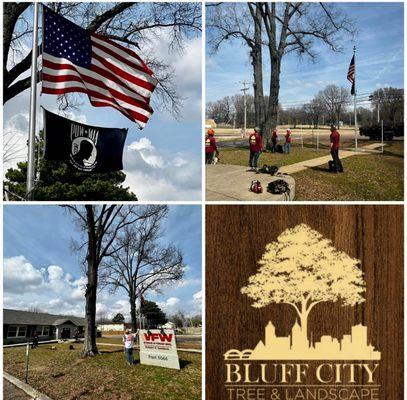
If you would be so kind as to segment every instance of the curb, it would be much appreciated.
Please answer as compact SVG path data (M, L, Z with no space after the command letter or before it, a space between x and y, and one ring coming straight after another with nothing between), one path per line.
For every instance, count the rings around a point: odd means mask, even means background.
M24 391L24 392L35 400L52 400L51 398L41 393L29 385L21 381L15 377L5 372L3 372L3 378L5 379L14 385L18 388Z

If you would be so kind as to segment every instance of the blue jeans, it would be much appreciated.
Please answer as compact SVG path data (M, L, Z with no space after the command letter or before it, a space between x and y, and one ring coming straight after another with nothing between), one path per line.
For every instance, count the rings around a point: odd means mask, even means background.
M286 142L284 145L284 153L290 154L291 142Z
M260 154L260 151L256 152L250 152L249 166L253 168L258 168L258 162Z
M128 363L132 365L134 364L133 353L133 348L125 348L125 355Z

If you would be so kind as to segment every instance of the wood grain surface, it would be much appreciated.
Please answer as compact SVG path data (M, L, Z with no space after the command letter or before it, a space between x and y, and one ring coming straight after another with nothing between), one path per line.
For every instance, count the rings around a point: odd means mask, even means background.
M403 398L403 207L395 205L250 205L230 205L224 206L206 205L206 400L227 399L225 384L226 377L223 354L230 349L253 349L260 339L264 339L264 329L269 320L273 321L278 336L288 336L295 320L295 313L289 305L274 304L258 309L251 307L251 300L239 290L246 284L249 276L254 274L258 268L257 262L265 251L265 245L275 240L280 233L301 223L305 223L331 240L336 248L360 260L366 283L365 302L353 307L343 307L338 303L319 303L310 313L308 325L314 340L324 335L339 337L350 332L352 326L361 323L368 327L368 340L382 354L376 382L380 385L380 399L398 400ZM314 380L307 378L307 384L316 384ZM357 375L358 384L364 378Z

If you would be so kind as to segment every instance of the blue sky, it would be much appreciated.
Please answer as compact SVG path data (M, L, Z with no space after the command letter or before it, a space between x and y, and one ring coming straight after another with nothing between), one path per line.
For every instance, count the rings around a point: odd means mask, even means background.
M353 19L359 32L354 43L348 38L342 42L343 53L333 53L325 46L319 45L315 47L318 53L317 61L313 63L305 57L301 60L294 54L285 55L282 64L280 95L280 102L284 105L306 102L311 99L317 92L329 84L333 84L350 88L350 83L345 79L353 51L353 45L357 47L356 63L357 73L357 87L358 93L369 93L380 87L387 86L403 88L403 40L404 14L403 3L350 3L336 3L336 6ZM240 93L241 81L246 80L252 82L252 68L249 61L247 48L236 40L228 40L215 55L209 55L207 45L206 70L206 101L213 101L229 95ZM269 79L265 79L264 89L268 92ZM263 71L266 78L269 73L270 68L266 66ZM212 12L210 7L207 12Z
M83 315L84 303L81 287L86 282L79 257L70 250L71 240L81 238L71 216L62 208L57 206L25 205L5 205L4 210L4 275L3 279L4 307L24 310L34 306L46 312ZM162 294L150 293L145 297L149 300L156 301L169 316L179 310L190 316L201 312L201 207L197 205L170 205L168 218L163 225L165 232L163 240L180 248L184 255L187 270L183 280L172 286L164 288ZM110 317L121 311L126 317L129 313L128 300L125 293L121 292L111 295L105 290L99 294L97 310L99 315L107 313Z
M125 185L130 187L142 201L163 200L201 200L201 194L201 97L201 34L197 31L191 31L185 42L183 51L171 50L169 31L164 28L159 31L157 36L148 38L141 50L136 50L141 57L152 52L157 58L170 65L174 71L177 92L183 100L179 121L166 111L161 111L155 108L155 112L146 127L140 132L136 124L111 107L97 108L90 106L87 96L82 94L77 95L83 105L76 111L72 111L68 116L77 121L94 125L110 127L129 128L124 155L124 172L128 175ZM4 132L19 138L22 149L22 154L25 158L28 125L29 91L27 90L5 104L4 109ZM57 112L57 96L42 95L38 103L51 111ZM31 38L23 46L23 56L27 54ZM32 21L32 12L31 8L24 14L28 20ZM42 120L38 118L39 127L42 127ZM156 97L153 93L152 99L153 105ZM5 169L14 163L6 164ZM40 84L37 89L40 93Z

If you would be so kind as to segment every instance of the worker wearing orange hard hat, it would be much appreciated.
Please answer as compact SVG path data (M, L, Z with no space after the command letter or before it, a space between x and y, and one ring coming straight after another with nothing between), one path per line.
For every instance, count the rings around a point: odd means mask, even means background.
M214 157L218 155L219 153L217 149L216 142L216 140L214 136L215 132L211 127L209 130L208 128L207 134L205 138L205 148L206 164L212 164L214 161Z

